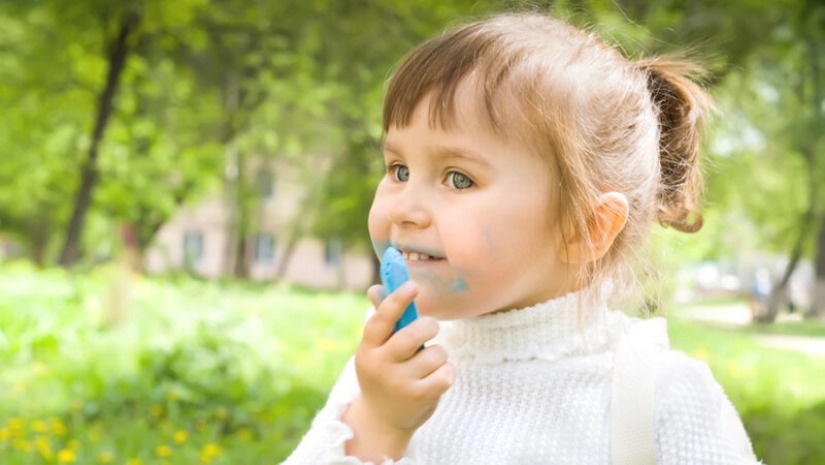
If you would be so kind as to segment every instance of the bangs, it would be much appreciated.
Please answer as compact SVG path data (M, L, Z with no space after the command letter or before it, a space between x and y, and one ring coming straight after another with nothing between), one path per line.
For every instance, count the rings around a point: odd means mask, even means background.
M503 99L509 101L510 105L516 104L519 99L504 97L512 94L512 89L504 85L513 72L513 68L523 59L524 51L507 49L503 35L483 29L483 25L475 24L433 39L414 51L405 58L390 79L383 109L382 125L385 133L392 127L406 127L410 122L415 108L426 96L430 95L430 105L428 118L430 126L449 130L456 125L455 103L457 87L471 76L475 84L478 97L480 117L488 122L497 133L504 135Z

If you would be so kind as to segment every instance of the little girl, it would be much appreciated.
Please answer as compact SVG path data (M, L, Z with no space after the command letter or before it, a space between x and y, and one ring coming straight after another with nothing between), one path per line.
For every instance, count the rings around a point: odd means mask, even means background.
M695 210L699 182L697 120L710 105L707 96L688 78L698 70L688 64L660 59L631 62L602 41L559 20L535 13L503 15L457 28L428 41L407 56L390 80L383 113L385 176L378 187L369 217L369 232L379 257L389 245L401 250L413 280L386 297L379 285L368 291L376 311L367 319L360 345L288 464L647 464L725 464L758 463L736 411L705 365L669 349L662 319L640 320L607 308L607 299L634 280L630 263L654 221L689 233L700 229L703 220ZM414 298L422 317L393 335L393 324Z

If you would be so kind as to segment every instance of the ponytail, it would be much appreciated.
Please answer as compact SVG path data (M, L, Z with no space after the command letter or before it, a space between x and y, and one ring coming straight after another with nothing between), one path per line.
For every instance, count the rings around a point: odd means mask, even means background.
M713 107L710 97L692 80L701 76L701 68L691 63L658 59L641 60L635 64L647 74L647 85L658 115L659 131L660 186L658 190L656 220L664 226L671 226L679 231L691 233L699 230L703 224L703 218L697 207L698 198L702 187L702 178L698 161L699 144L698 125L701 118Z

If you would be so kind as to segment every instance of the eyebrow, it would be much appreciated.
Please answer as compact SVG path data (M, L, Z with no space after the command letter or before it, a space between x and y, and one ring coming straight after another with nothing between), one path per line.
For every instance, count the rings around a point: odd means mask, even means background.
M435 153L436 155L451 159L460 159L465 160L486 166L491 166L489 162L481 156L471 151L454 147L439 147ZM403 156L403 151L392 143L385 141L383 145L383 150L400 156Z

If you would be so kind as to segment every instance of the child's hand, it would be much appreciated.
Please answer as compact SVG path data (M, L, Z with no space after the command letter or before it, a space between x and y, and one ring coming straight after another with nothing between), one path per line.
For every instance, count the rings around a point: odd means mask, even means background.
M387 456L397 459L402 456L415 430L425 423L434 412L441 395L451 386L454 378L454 368L447 360L447 353L441 346L433 345L419 351L420 346L435 336L439 330L437 321L430 317L422 317L396 333L392 333L395 323L418 292L416 284L409 281L381 302L382 286L370 287L369 295L377 311L366 323L362 339L355 355L355 365L361 392L344 414L343 421L353 428L356 436L346 444L348 454L379 463Z

